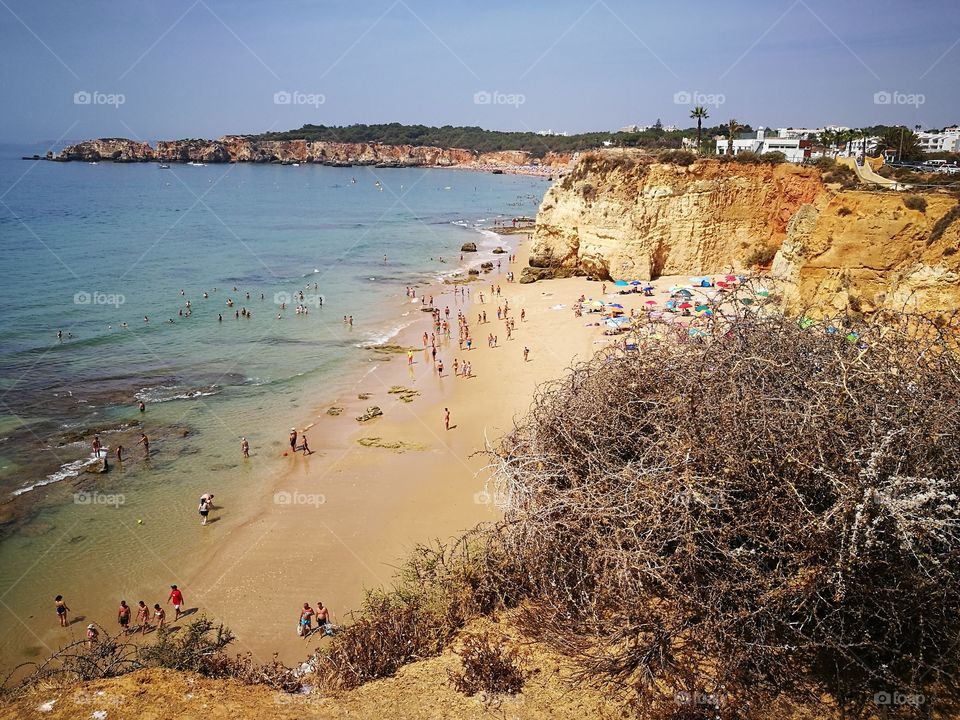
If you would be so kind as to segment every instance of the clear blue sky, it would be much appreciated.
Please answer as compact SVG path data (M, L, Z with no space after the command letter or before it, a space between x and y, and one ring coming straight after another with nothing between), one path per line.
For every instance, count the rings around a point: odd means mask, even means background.
M334 124L389 122L466 125L509 130L606 130L634 123L690 124L684 92L705 94L713 124L729 119L769 126L902 124L935 127L960 122L960 3L956 0L729 0L648 2L636 0L372 0L341 2L210 0L0 0L1 142L31 142L121 136L154 140L288 129L307 123ZM299 93L290 104L276 104L275 93ZM75 93L91 92L89 104L75 104ZM877 92L891 93L889 104L873 100ZM475 103L475 93L489 93L490 103Z

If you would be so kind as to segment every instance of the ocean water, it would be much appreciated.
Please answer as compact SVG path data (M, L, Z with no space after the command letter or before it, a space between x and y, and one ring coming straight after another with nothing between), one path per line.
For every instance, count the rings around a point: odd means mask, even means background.
M28 162L18 158L43 149L0 147L0 277L5 298L0 315L0 498L0 651L8 662L41 655L50 648L34 624L41 614L46 625L53 595L121 573L120 587L136 587L162 570L165 585L184 553L203 552L206 539L195 531L195 495L213 487L228 504L255 472L239 461L239 440L246 435L255 452L282 447L286 429L357 371L369 354L362 346L385 341L419 312L405 300L404 289L460 270L460 245L470 240L487 249L501 240L484 230L494 219L533 214L548 184L544 179L449 170L346 168L236 165L174 166ZM104 476L86 473L94 432L112 452L123 443L127 462ZM142 430L151 438L150 459L136 443ZM125 510L113 516L96 511L112 504ZM307 314L293 312L302 290ZM234 317L244 307L252 316Z

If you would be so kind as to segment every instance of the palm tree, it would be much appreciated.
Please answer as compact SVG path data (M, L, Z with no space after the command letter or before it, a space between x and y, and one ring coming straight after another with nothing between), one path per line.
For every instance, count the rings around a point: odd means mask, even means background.
M741 127L734 118L728 121L728 129L727 152L729 156L733 156L733 143L735 134Z
M691 112L690 117L697 119L697 152L701 153L702 120L709 117L707 110L702 106L695 106Z
M837 134L834 130L824 129L818 136L818 141L825 150L830 151L835 143L837 142Z

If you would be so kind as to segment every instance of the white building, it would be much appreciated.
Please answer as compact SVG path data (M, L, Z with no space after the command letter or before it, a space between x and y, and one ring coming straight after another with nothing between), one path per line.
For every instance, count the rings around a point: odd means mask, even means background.
M928 153L939 152L960 152L960 129L956 126L945 128L940 132L923 132L917 133L920 146L923 151Z
M732 151L734 155L747 151L760 154L771 152L778 152L783 153L789 162L799 163L810 156L810 150L811 142L807 139L773 136L768 137L764 128L760 127L755 133L745 133L734 139ZM728 140L723 137L717 137L716 155L726 155L728 148Z

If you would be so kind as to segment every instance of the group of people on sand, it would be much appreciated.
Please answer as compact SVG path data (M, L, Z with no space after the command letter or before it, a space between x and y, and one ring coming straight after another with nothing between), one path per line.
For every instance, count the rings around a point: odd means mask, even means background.
M297 634L301 637L305 638L316 632L322 632L323 635L328 636L334 634L335 627L332 623L329 611L324 605L323 602L318 600L316 609L312 608L308 602L305 602L301 610L297 626ZM314 622L316 622L316 628L312 627Z
M290 452L295 453L301 450L304 456L312 454L312 450L310 450L306 434L299 434L296 428L291 428L290 431L289 438Z
M116 616L121 633L125 635L134 634L138 632L142 635L153 629L160 629L166 625L166 611L156 602L152 609L148 607L145 601L140 600L136 608L136 615L133 614L134 609L129 606L125 600L121 600ZM175 584L170 586L167 604L172 605L175 613L174 623L183 615L187 614L184 605L184 598L181 590ZM55 600L55 607L60 627L68 627L69 623L68 616L70 609L67 605L62 595L56 595ZM92 648L100 639L100 631L95 623L88 623L86 630L86 643ZM131 619L135 617L136 626L131 626ZM151 620L155 622L155 626L151 625Z

